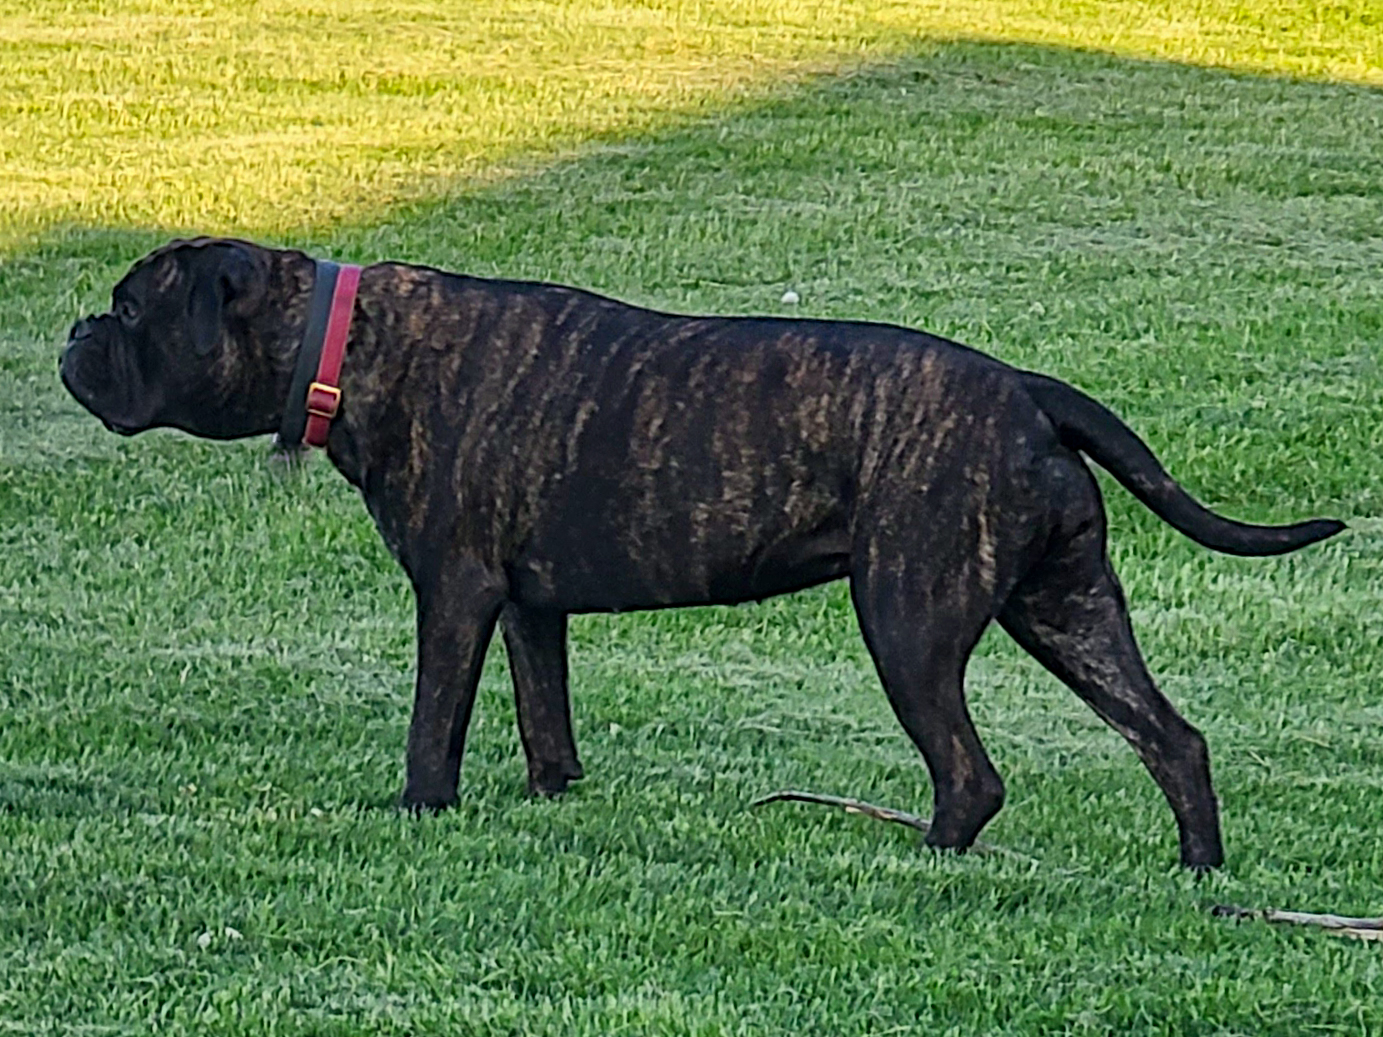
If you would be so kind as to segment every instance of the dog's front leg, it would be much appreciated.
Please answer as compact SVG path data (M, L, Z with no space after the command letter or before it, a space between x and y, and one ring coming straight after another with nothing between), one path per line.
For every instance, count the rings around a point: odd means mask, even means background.
M443 563L426 581L416 581L418 659L414 708L408 737L406 785L402 797L402 806L413 810L442 808L455 803L465 737L483 662L503 598L499 584L476 566Z

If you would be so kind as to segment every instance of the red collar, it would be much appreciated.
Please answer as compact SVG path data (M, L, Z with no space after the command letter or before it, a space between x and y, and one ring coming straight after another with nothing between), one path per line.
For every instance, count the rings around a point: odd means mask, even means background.
M359 266L342 265L317 259L303 333L276 442L278 449L289 452L299 449L305 440L308 445L320 447L326 445L330 423L339 410L341 395L338 383L361 271Z
M356 265L342 265L336 279L315 378L307 389L305 405L307 420L303 438L308 446L325 447L331 422L339 410L341 394L338 384L353 315L354 304L362 268Z

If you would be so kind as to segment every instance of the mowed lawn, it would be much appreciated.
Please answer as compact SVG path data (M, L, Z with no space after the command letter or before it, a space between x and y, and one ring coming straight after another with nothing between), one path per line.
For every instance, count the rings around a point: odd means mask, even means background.
M1383 945L1211 917L1214 903L1383 915L1383 164L1383 13L1376 4L1082 3L609 2L51 4L17 0L0 8L0 1033L41 1034L1373 1034L1383 1032ZM1106 478L1113 550L1150 668L1211 744L1229 863L1203 882L1180 871L1172 815L1129 748L999 631L986 637L968 672L971 707L1010 796L985 836L1005 853L959 856L928 852L908 830L813 806L747 804L778 787L810 788L926 813L931 794L924 766L887 708L840 584L752 607L582 618L573 623L573 711L588 777L559 802L529 801L502 649L489 657L455 811L418 820L395 811L412 692L411 594L356 497L320 456L295 478L270 467L267 443L208 444L169 431L118 440L62 392L54 362L68 323L98 309L129 262L174 233L224 231L361 262L396 257L486 275L560 280L666 309L878 319L923 327L1072 381L1118 410L1201 499L1235 517L1269 522L1336 514L1351 531L1282 560L1217 557L1169 531Z

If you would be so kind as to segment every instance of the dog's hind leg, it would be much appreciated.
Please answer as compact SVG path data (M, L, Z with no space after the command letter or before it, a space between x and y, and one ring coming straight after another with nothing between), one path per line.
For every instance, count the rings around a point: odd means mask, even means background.
M520 734L527 760L529 792L552 797L565 791L569 782L583 777L573 734L569 701L566 647L567 617L562 612L532 608L510 603L501 611L501 623L513 681Z
M936 847L965 849L1002 806L1005 788L978 737L964 700L963 677L968 658L989 620L992 602L989 595L959 579L944 585L927 585L908 566L903 552L891 561L879 561L874 551L875 563L860 567L851 577L851 593L863 634L895 714L925 759L933 782L934 814L926 842Z
M1123 594L1107 557L1103 511L1097 511L1097 518L1058 545L1017 585L1000 614L1001 625L1028 651L1075 692L1130 743L1166 796L1178 823L1182 864L1195 868L1217 867L1224 861L1216 803L1205 740L1158 690L1147 670L1135 640Z

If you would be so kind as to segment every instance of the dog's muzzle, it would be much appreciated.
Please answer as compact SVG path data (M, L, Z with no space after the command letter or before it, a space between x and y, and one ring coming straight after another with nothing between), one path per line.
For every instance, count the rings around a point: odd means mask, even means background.
M58 357L58 363L61 380L71 394L78 395L74 382L74 354L77 349L89 343L94 336L92 318L88 317L75 322L70 329L67 344Z
M68 392L101 420L107 430L123 436L133 436L139 429L113 422L96 412L92 405L89 393L83 388L79 370L78 351L85 347L94 346L96 318L88 317L74 323L69 332L68 342L60 354L58 360L60 379Z

